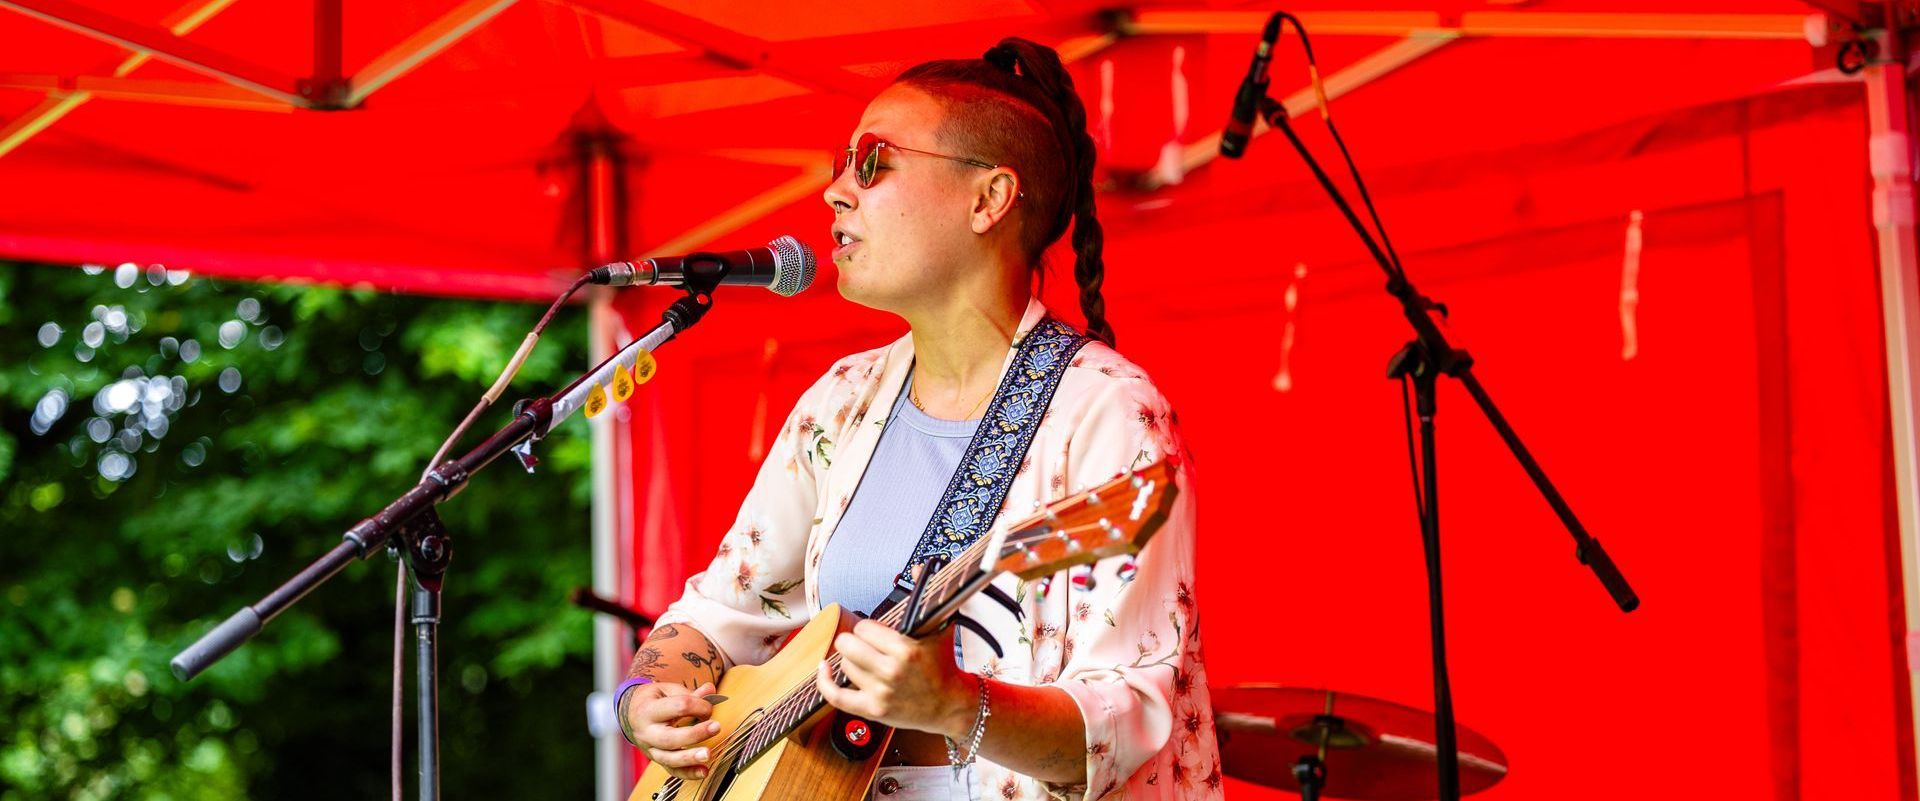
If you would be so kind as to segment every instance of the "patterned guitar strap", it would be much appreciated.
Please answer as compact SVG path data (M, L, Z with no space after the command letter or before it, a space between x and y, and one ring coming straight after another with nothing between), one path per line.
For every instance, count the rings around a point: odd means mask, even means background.
M874 614L904 601L912 592L909 570L936 557L949 561L989 531L1009 492L1061 380L1072 359L1090 339L1047 315L1016 346L1016 353L946 489L895 588ZM1004 655L998 643L978 624L960 617L956 621L984 639L998 655ZM984 592L1020 616L1020 607L995 587Z

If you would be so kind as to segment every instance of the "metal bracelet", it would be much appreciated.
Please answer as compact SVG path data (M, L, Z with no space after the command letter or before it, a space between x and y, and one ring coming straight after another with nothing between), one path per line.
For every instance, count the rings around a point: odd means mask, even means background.
M950 763L957 779L963 769L974 762L983 739L986 720L992 715L989 707L988 680L984 676L979 678L979 706L964 761L960 758L957 743L950 737L945 737Z

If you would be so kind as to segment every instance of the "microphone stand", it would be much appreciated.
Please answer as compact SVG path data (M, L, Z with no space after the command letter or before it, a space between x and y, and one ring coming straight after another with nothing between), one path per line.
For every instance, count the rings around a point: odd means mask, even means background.
M453 551L451 537L433 507L460 492L474 475L511 450L530 473L536 461L530 447L584 405L592 387L606 384L615 370L631 368L640 353L656 349L698 322L712 306L711 294L725 272L702 272L688 276L684 295L663 312L661 324L551 397L518 402L514 420L464 455L435 466L420 483L345 533L341 543L254 604L242 608L170 660L172 672L182 681L190 680L261 632L266 624L357 559L366 559L386 548L396 548L407 561L411 583L410 610L416 636L420 784L417 797L423 801L439 800L437 664L437 633L441 608L440 589Z
M1574 558L1589 567L1623 613L1633 611L1640 604L1637 596L1597 539L1589 534L1472 372L1474 361L1467 351L1453 347L1443 332L1446 308L1420 293L1378 245L1334 183L1291 127L1285 106L1267 96L1260 100L1260 115L1270 127L1282 131L1388 277L1386 289L1399 303L1416 336L1391 357L1388 378L1410 379L1415 389L1421 444L1419 459L1413 464L1420 491L1420 521L1429 588L1429 604L1435 704L1439 792L1440 801L1457 801L1460 796L1456 728L1445 651L1441 574L1438 478L1434 420L1437 410L1436 384L1440 375L1457 379L1467 390L1575 541Z

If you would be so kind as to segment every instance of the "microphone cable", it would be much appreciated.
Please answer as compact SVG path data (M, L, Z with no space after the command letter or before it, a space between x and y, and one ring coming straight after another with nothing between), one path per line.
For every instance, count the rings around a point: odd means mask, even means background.
M1396 275L1404 281L1404 275L1399 258L1381 221L1370 194L1347 145L1332 118L1328 98L1318 70L1308 33L1297 17L1285 11L1279 11L1274 13L1274 18L1291 25L1298 35L1307 62L1310 81L1323 121L1336 144L1353 179L1360 197Z
M1350 150L1332 118L1327 95L1319 73L1308 33L1297 17L1285 11L1276 11L1271 19L1284 24L1290 23L1299 37L1307 63L1310 82L1321 116L1347 167L1393 271L1395 280L1405 282L1405 272ZM1410 378L1403 375L1401 379L1403 410L1410 464L1415 465L1412 478L1415 506L1424 521L1427 512L1424 501L1424 481L1418 467L1418 454L1414 432L1415 415L1410 397L1413 391ZM1277 113L1286 114L1285 106L1280 106ZM1362 237L1368 233L1361 228Z

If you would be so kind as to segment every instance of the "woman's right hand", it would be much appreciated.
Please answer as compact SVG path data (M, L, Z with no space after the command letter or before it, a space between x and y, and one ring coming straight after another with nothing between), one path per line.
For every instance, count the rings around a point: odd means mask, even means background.
M631 690L625 703L628 728L635 742L651 760L661 765L672 775L685 780L705 779L710 754L708 748L694 746L720 732L720 724L709 720L714 706L704 698L717 689L710 682L690 691L679 683L668 681L642 685Z

